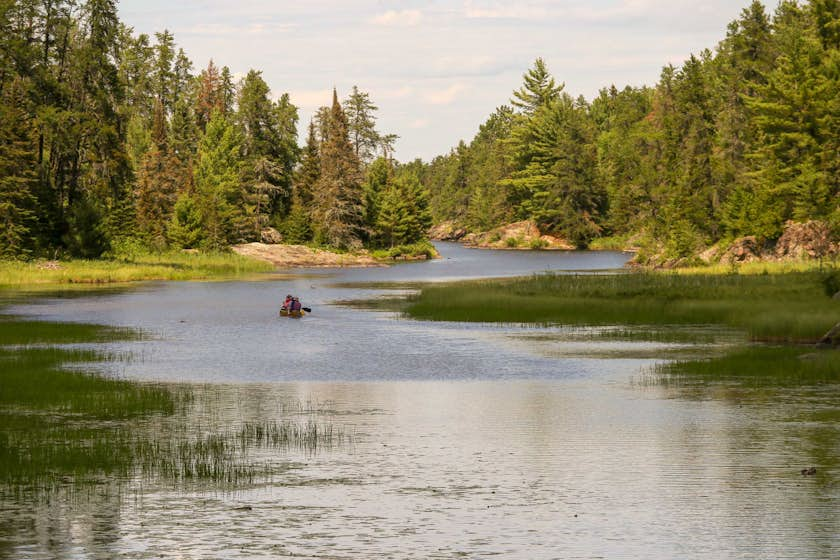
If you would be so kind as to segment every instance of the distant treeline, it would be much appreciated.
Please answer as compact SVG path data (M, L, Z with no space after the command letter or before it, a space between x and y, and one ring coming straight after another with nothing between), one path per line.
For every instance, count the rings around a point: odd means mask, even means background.
M267 225L275 226L289 242L311 242L343 248L405 244L423 239L430 222L426 195L412 167L399 169L390 156L397 136L378 133L375 126L377 106L355 86L342 106L335 95L331 107L321 108L310 127L306 148L298 148L298 112L286 93L275 100L259 71L253 70L236 83L228 67L219 68L212 62L197 74L169 31L139 36L118 21L115 0L10 0L0 2L0 258L62 254L93 257L125 247L166 248L171 247L219 249L234 243L259 240Z
M549 73L542 59L538 59L508 106L499 107L481 127L474 139L425 165L421 176L431 193L430 206L435 223L451 219L476 231L521 219L534 219L544 231L564 236L582 248L600 236L628 237L666 258L679 258L717 241L753 234L762 241L777 239L787 220L820 219L840 229L840 1L814 0L805 3L784 0L770 16L760 2L753 2L727 29L726 37L713 52L707 50L686 60L682 67L666 66L656 87L604 88L592 102L569 96Z

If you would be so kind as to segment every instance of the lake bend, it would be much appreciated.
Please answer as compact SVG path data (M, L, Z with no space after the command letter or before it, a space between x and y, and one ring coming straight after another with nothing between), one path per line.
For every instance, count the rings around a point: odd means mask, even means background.
M294 269L236 281L200 282L152 282L124 288L15 298L3 311L9 315L54 322L77 322L140 329L140 339L108 341L94 345L115 359L75 366L188 394L172 418L139 419L135 428L162 439L178 432L196 439L217 433L243 434L261 426L276 427L290 419L308 430L323 430L302 445L252 445L237 460L259 468L254 475L226 481L147 476L135 469L120 478L103 478L83 487L70 481L45 496L4 490L0 497L0 558L530 558L840 558L840 396L835 385L755 386L734 383L668 382L651 373L655 364L682 356L712 355L727 343L724 332L714 344L662 343L593 337L580 328L414 321L390 311L367 310L341 303L403 292L422 282L527 275L544 271L613 273L622 267L629 255L611 252L481 251L438 242L441 259L372 269ZM286 293L297 295L312 312L299 320L278 318L278 309ZM804 477L800 469L813 466L818 474Z

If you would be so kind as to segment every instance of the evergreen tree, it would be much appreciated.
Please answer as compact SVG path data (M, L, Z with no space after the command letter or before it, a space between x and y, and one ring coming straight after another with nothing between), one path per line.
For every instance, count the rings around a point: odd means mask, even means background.
M169 149L163 103L158 101L156 105L152 133L152 147L145 155L138 173L136 200L137 221L139 232L158 248L165 244L166 229L170 221L178 190L181 184L180 165Z
M201 131L204 131L213 113L216 112L225 113L225 106L224 93L222 90L222 79L217 68L211 58L206 69L201 72L198 78L198 84L195 105L195 110L196 122Z
M195 172L196 203L200 212L202 224L202 246L216 250L222 249L231 243L242 241L237 236L237 222L243 215L236 205L241 196L240 172L242 139L236 127L231 123L218 111L214 111L207 125L207 129L200 142Z
M37 146L35 130L27 108L26 89L21 79L17 79L6 86L0 101L0 166L0 258L16 257L30 253L35 245L35 221L37 178L36 172L37 156Z
M370 99L369 94L361 91L354 85L350 94L344 102L344 109L347 116L349 136L357 159L364 164L368 163L376 156L376 150L380 143L380 138L375 127L376 118L375 113L378 109Z
M338 101L337 94L334 90L333 101L326 131L326 139L321 145L321 171L314 195L316 229L320 238L329 245L341 248L353 248L360 247L364 228L365 211L364 206L364 192L361 179L360 164L349 138L347 118Z
M175 100L176 78L173 66L176 54L175 50L174 35L167 30L155 34L157 41L155 48L155 60L153 76L154 84L154 94L156 98L162 105L166 115L171 113Z
M829 117L830 98L837 92L830 89L833 82L820 70L824 54L816 29L810 24L806 10L793 2L781 2L774 18L774 42L778 53L773 70L766 75L767 84L756 86L757 95L746 99L747 105L762 136L761 142L752 156L758 164L756 194L750 202L756 206L755 215L760 221L758 235L772 239L780 235L785 221L792 218L799 220L827 217L832 191L821 159L823 146L831 134L825 127Z
M392 169L390 163L384 158L378 158L369 165L366 173L365 188L365 206L366 212L365 219L365 223L369 230L373 231L376 229L379 219L378 215L380 210L380 198L392 181Z
M533 68L523 75L524 84L519 90L515 91L511 100L512 105L527 114L533 114L541 107L547 106L557 100L564 87L563 83L556 85L554 78L550 75L543 59L540 57L535 60Z

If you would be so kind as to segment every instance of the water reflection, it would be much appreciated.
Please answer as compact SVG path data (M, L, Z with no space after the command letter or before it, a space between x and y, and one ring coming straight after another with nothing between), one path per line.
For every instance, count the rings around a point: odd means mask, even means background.
M243 464L261 468L260 475L228 486L206 478L183 483L166 476L132 476L92 486L88 497L62 489L42 501L0 500L0 555L12 558L74 557L87 558L272 558L290 556L313 558L488 558L835 558L840 556L840 492L838 406L836 387L799 385L757 388L721 383L687 385L627 382L663 358L661 352L692 344L677 333L671 346L654 346L631 332L613 345L628 345L641 353L610 360L586 350L600 343L588 334L504 326L440 324L395 320L394 316L329 305L333 301L381 294L383 289L355 282L435 279L529 273L549 267L608 268L621 256L491 253L453 249L448 260L377 271L322 272L262 281L149 285L139 290L17 306L16 312L57 319L142 327L153 339L115 343L112 349L132 352L136 359L109 370L127 377L181 384L195 394L180 421L195 442L210 434L237 434L244 426L271 426L289 418L302 425L310 418L341 428L350 443L319 448L249 444ZM276 319L277 300L288 291L300 294L316 311L301 322ZM164 418L140 427L154 434L175 429ZM800 468L816 466L816 476L803 477Z
M187 492L163 481L133 480L122 491L127 500L103 492L80 505L58 494L49 505L22 511L5 509L4 532L18 536L5 544L10 557L71 556L74 549L90 557L168 557L176 550L185 557L267 558L285 555L352 558L396 555L407 558L508 557L831 558L840 553L840 511L837 462L838 425L831 419L798 418L795 411L832 400L809 389L757 401L683 400L662 387L643 390L580 381L536 381L520 382L472 382L304 383L212 387L194 409L193 423L209 427L247 419L255 423L272 420L292 402L317 402L320 412L340 421L354 434L354 445L315 455L299 450L263 450L255 459L287 465L265 480L224 492L198 484ZM799 466L817 464L818 476L802 477Z

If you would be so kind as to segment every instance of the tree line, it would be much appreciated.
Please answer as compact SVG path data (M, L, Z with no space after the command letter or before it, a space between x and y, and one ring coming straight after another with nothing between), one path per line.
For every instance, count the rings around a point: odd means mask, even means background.
M716 49L691 56L681 67L664 66L659 82L653 87L603 88L591 102L570 96L550 74L543 59L537 59L513 97L490 116L469 144L463 143L422 167L421 179L429 186L431 211L435 221L452 220L473 230L484 230L513 220L532 219L545 231L565 237L582 248L601 236L634 237L635 242L667 258L686 257L717 241L752 235L763 241L778 239L787 221L824 220L840 232L840 2L836 0L782 1L771 15L759 1L752 2L730 26Z
M335 92L331 106L320 108L310 125L306 146L298 147L298 111L287 94L274 98L260 71L252 70L237 81L228 67L218 68L212 60L199 73L169 31L139 35L118 20L115 0L0 0L0 258L65 254L91 258L126 247L223 249L232 244L259 240L268 226L274 226L287 242L314 243L340 248L385 247L422 241L430 224L427 195L419 180L417 167L396 164L392 155L397 136L376 130L376 108L369 95L355 87L341 104Z

